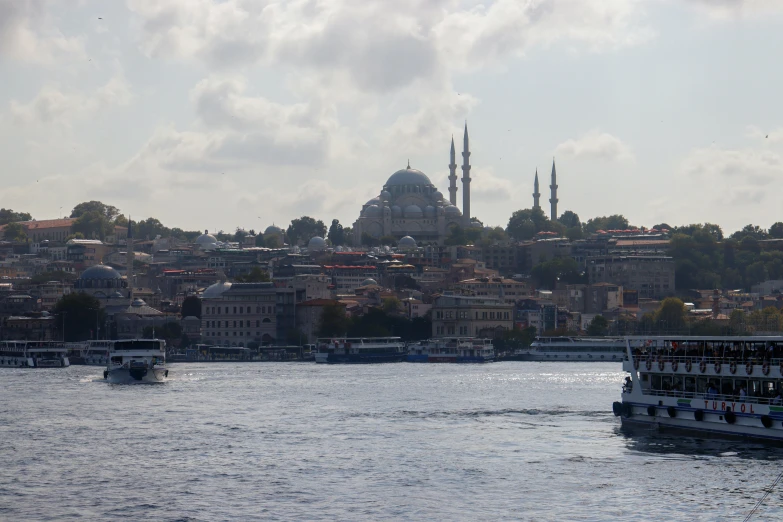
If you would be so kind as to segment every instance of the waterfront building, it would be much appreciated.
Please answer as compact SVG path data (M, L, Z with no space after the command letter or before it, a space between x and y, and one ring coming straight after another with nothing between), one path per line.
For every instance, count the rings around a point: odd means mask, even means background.
M496 337L504 331L513 329L513 305L497 299L451 295L443 295L438 297L433 301L432 312L433 337L456 336L470 336L492 338Z
M202 333L201 337L204 342L215 345L248 347L251 342L257 345L270 345L277 339L277 299L278 290L273 283L232 283L223 281L213 284L202 293Z
M639 298L647 298L660 299L675 294L675 263L672 257L666 256L618 256L608 255L588 258L587 263L587 271L590 284L605 282L621 286L626 289L638 291Z
M463 295L479 297L494 298L507 303L513 303L530 295L530 289L526 283L510 279L499 277L485 277L462 280L451 285L452 289L459 292Z

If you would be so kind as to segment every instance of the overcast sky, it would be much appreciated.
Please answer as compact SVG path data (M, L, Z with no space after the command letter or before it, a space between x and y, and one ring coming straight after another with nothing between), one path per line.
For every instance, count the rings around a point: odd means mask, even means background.
M127 0L0 0L0 206L30 212L38 219L59 217L81 201L99 199L138 219L153 216L172 227L233 231L237 226L262 230L270 224L284 225L302 214L352 225L364 201L378 194L387 178L409 160L446 194L450 140L468 120L472 155L472 210L485 224L505 226L512 211L532 206L533 172L540 170L542 199L547 199L552 157L556 157L561 211L574 210L583 219L620 212L639 226L714 221L730 232L750 222L766 228L783 218L783 66L783 0L393 0Z

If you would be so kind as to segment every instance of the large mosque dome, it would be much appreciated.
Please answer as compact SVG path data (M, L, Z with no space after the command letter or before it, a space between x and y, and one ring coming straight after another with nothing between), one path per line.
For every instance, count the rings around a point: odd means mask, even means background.
M199 236L196 240L196 244L204 246L204 245L208 245L212 244L213 245L217 243L216 237L208 233L206 230L205 233Z
M408 185L433 185L427 175L420 171L409 166L405 169L402 169L396 172L389 177L385 185L385 186Z

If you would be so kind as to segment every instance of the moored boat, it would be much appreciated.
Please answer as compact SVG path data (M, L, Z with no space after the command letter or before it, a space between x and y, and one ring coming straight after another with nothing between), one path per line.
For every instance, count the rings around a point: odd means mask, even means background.
M62 342L52 341L1 341L0 346L0 367L52 368L61 367L68 367L70 363L67 355L68 349Z
M414 343L409 345L406 360L410 362L451 363L478 363L491 362L495 360L495 352L491 339L463 338L437 338Z
M783 442L783 336L705 337L687 336L627 337L623 369L629 373L621 394L621 400L613 404L614 414L621 418L622 425L631 428L639 426L650 428Z
M625 341L620 338L574 337L539 337L527 348L515 350L513 355L509 359L529 361L542 361L571 362L575 361L592 362L622 361L625 353Z
M317 349L315 356L315 363L344 364L355 364L401 362L406 358L405 346L399 337L365 337L363 338L330 338L317 340Z
M114 383L136 383L141 382L148 383L163 382L169 374L166 364L165 341L157 339L131 339L114 341L114 345L109 353L109 360L103 377L108 381Z

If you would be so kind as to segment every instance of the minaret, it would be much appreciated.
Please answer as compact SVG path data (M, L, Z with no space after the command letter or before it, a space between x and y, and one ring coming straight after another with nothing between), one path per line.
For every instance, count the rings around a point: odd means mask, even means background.
M540 208L540 200L539 181L537 172L537 168L536 170L534 184L534 193L532 194L534 199L534 203L533 208Z
M129 295L129 299L131 306L134 298L133 295L133 267L134 255L133 244L132 221L129 216L128 222L127 247L126 258L127 272L126 270Z
M451 204L456 206L457 202L457 179L456 170L457 168L454 141L452 135L450 155L450 164L448 165L450 173L448 178L449 180L449 200Z
M463 158L463 163L462 167L463 175L462 179L463 187L463 218L464 228L469 228L471 223L470 210L470 173L471 167L469 161L470 154L469 147L469 140L468 136L467 123L465 125L463 143L463 150L462 154Z
M553 157L553 163L551 175L551 183L550 187L551 193L551 199L549 200L551 205L551 220L553 221L557 219L557 202L558 204L557 192L558 184L557 186L556 175L555 162Z

